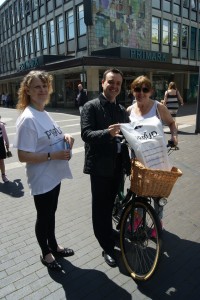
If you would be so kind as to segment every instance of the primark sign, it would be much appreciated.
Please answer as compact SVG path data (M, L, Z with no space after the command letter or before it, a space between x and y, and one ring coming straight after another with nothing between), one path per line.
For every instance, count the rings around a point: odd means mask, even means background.
M34 58L30 60L24 62L19 65L19 71L22 71L32 69L37 67L41 64L39 64L39 60L38 58Z
M167 53L151 51L146 50L134 49L130 49L130 58L136 60L144 60L148 61L163 62L171 62L171 55Z

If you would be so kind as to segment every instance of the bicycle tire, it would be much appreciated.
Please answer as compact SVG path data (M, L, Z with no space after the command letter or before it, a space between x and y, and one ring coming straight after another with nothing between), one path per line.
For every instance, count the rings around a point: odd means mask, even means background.
M137 200L136 202L130 202L125 208L121 219L120 232L120 246L122 254L122 258L126 268L129 273L134 280L144 281L150 278L153 274L158 264L159 259L161 252L161 233L162 231L158 216L150 204L142 201L141 202ZM152 237L152 233L153 227L156 233L154 238ZM131 222L135 222L133 226L131 226ZM134 221L132 216L136 216L135 217Z

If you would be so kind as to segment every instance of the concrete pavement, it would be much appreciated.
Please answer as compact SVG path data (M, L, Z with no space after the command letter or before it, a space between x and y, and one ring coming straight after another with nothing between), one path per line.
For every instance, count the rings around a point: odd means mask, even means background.
M180 111L177 120L179 127L179 142L180 150L172 153L171 158L174 164L182 170L183 175L177 182L164 210L164 233L163 254L157 271L149 281L142 283L135 282L128 275L124 268L120 255L121 250L117 249L118 259L118 268L111 268L106 264L101 256L101 250L93 234L91 219L91 200L89 176L82 174L84 154L83 143L80 137L80 118L78 112L73 110L63 110L51 111L52 116L58 122L65 132L71 133L75 138L73 157L70 163L73 174L73 180L64 180L62 184L58 210L56 216L56 233L59 243L75 250L75 255L67 259L61 259L66 274L61 274L48 271L39 260L40 250L35 237L34 229L36 214L32 197L29 194L23 165L18 162L16 149L12 149L13 157L6 160L7 175L11 182L7 184L0 183L0 206L1 210L0 223L0 299L12 300L23 299L32 300L45 299L65 299L69 300L92 299L115 299L120 300L132 299L136 300L147 299L161 300L166 299L200 299L200 288L198 271L200 271L200 191L199 187L200 179L200 161L199 157L200 135L195 135L195 105L185 105ZM15 123L18 113L15 109L0 108L0 114L7 123L6 127L11 145L15 134Z

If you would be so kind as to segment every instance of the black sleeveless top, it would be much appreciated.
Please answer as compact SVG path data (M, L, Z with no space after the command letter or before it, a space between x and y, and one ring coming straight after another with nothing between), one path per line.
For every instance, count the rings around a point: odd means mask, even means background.
M167 92L167 101L166 105L170 112L173 117L177 117L176 116L179 106L178 98L177 95L177 91L175 95L169 95Z

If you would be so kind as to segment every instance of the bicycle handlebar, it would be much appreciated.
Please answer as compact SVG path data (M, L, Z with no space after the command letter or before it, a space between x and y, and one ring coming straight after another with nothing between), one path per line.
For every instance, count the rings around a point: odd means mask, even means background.
M169 150L179 150L179 147L173 143L175 142L171 140L168 140L167 148L171 147L170 148Z

